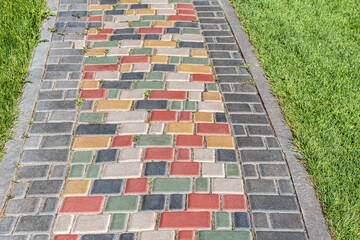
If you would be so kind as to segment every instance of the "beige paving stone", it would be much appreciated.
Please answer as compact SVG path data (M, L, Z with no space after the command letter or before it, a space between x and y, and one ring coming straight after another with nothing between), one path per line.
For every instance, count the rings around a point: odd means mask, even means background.
M182 35L176 34L173 36L173 40L177 40L187 42L203 42L204 40L202 36L200 35L188 35L190 34Z
M176 46L176 42L172 41L163 41L153 40L149 40L144 42L144 47L147 48L175 48Z
M144 92L146 91L140 90L133 90L131 91L122 91L120 97L121 100L140 100L144 99Z
M120 128L119 133L117 134L122 135L131 135L146 134L148 129L148 123L124 123Z
M100 48L98 49L87 49L84 55L86 57L92 56L97 57L105 56L105 49L100 49Z
M90 10L88 11L95 10L112 10L113 8L113 6L111 5L90 5L88 9Z
M162 134L163 132L163 131L165 124L163 123L152 123L149 129L149 134Z
M150 72L151 68L151 64L150 64L144 63L146 64L134 64L133 66L133 70L131 71L136 72Z
M136 14L136 10L126 10L126 13L125 14L129 16L131 15L135 15Z
M166 21L154 21L153 23L153 27L163 27L165 28L170 27L174 27L174 22Z
M121 163L117 163L109 164L105 165L104 170L102 174L102 178L105 179L109 179L130 178L136 178L141 176L141 172L142 164L139 162L119 162Z
M108 113L107 117L105 121L107 123L124 123L141 122L145 122L147 112L143 111L129 111L127 112L112 112Z
M194 124L192 123L168 123L167 125L167 129L166 133L169 134L188 134L192 135L193 134Z
M133 65L131 64L123 64L125 65L121 65L120 70L120 72L124 73L131 72L133 67Z
M137 0L120 0L120 4L136 4L140 2Z
M151 232L142 232L140 236L140 240L171 240L175 239L175 231L153 231Z
M199 112L224 112L224 107L222 102L205 102L201 101L203 102L198 102L198 108Z
M195 115L195 122L198 123L213 123L214 121L213 113L201 112L196 112Z
M234 139L232 136L208 136L207 139L207 147L210 148L230 149L234 149L235 148L235 144Z
M97 108L98 111L125 111L130 109L131 107L132 101L128 100L102 100L100 101L99 102Z
M205 92L203 93L204 95L204 101L215 102L222 102L221 94L217 92Z
M190 55L190 49L184 48L178 49L180 48L158 48L156 53L157 55L174 56L182 56L186 57Z
M193 150L194 156L194 161L197 162L215 162L215 159L214 150L210 149L198 149L194 148Z
M189 81L190 79L190 74L186 73L167 73L166 76L166 81Z
M108 53L107 56L125 56L129 55L129 48L125 48L126 47L122 48L110 48Z
M138 213L132 213L130 216L129 224L128 227L128 231L149 231L154 230L156 222L156 213L152 212L140 212Z
M203 91L204 89L204 83L198 82L185 82L187 83L181 82L169 82L167 86L167 90L182 91Z
M95 80L118 80L120 75L120 73L118 72L97 72L95 75Z
M54 227L54 231L53 229L54 234L65 234L70 233L72 225L74 219L74 215L58 215L56 219L56 221Z
M82 234L97 233L103 233L107 232L108 227L110 220L110 214L101 214L99 215L82 215L77 217L72 233Z
M141 47L143 45L143 41L141 40L122 40L121 43L121 48L128 47Z
M97 81L82 81L80 85L80 88L85 90L88 89L98 89L99 85L99 82Z
M184 65L179 65L178 73L179 72L193 73L206 74L211 74L212 72L212 68L209 66L190 65L188 65L182 64Z
M192 91L188 93L188 100L191 101L201 101L201 92L196 92Z
M91 185L91 181L89 180L70 180L67 185L66 188L64 195L65 196L86 196L88 193Z
M156 10L152 9L140 9L136 11L136 14L139 15L154 15L156 14Z
M111 138L110 136L83 136L79 137L76 137L72 148L73 150L92 149L104 149L108 148L110 144Z
M156 56L152 56L151 61L152 64L156 64L157 63L162 64L166 64L168 61L168 57L166 56L160 56L154 55Z
M129 161L131 162L136 161L140 161L141 160L142 150L141 148L125 148L120 150L119 158L119 162L125 162Z
M214 178L212 181L212 191L213 193L222 194L243 194L244 192L243 187L243 183L242 179L228 179Z
M97 35L98 32L97 29L88 29L87 32L88 35Z
M85 41L74 41L74 48L77 49L83 49L85 46Z
M203 163L202 166L202 176L205 177L225 177L224 164L214 163Z
M158 15L176 15L176 10L170 9L158 9L157 11Z
M208 57L207 52L206 50L196 49L192 49L192 57L196 57L203 58Z

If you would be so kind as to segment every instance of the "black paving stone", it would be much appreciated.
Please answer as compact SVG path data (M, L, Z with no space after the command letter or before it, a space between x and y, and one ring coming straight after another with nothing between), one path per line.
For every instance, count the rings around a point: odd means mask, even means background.
M123 73L121 77L121 80L136 80L140 81L144 80L145 76L145 72L132 72L130 73Z
M96 28L100 27L100 28L104 25L100 22L90 22L92 23L88 23L86 27L91 28Z
M148 9L149 7L149 5L147 4L132 4L130 8L131 9Z
M165 30L165 34L180 34L180 28L166 28Z
M214 25L202 24L201 26L200 24L201 30L219 30L219 26L218 25ZM210 41L213 42L215 41ZM207 40L206 42L208 42Z
M21 167L17 175L16 179L20 180L29 179L37 179L46 178L50 168L50 165L39 165L37 166L27 166Z
M81 124L77 127L76 131L76 135L80 136L99 135L115 135L117 126L117 124Z
M217 37L216 40L218 43L235 43L235 39L232 37Z
M228 121L227 117L225 113L215 113L215 122L218 123L228 123Z
M281 151L279 150L241 150L240 152L242 161L245 162L284 162L284 159Z
M205 47L204 48L204 43L200 42L180 42L179 44L179 48L185 48L200 49L204 49Z
M225 19L213 18L214 19L210 18L206 18L204 19L200 19L200 23L203 24L221 24L226 23L226 20Z
M231 56L229 52L219 52L213 51L215 52L210 52L210 57L213 58L231 58Z
M215 67L215 73L216 75L231 74L237 74L237 71L235 67Z
M215 59L217 60L213 60L214 67L215 66L239 66L245 63L241 60L223 60Z
M36 180L31 183L27 196L42 196L59 195L63 185L64 180Z
M237 49L236 45L234 45L226 44L224 47L224 44L209 44L208 46L209 50L222 50L237 51ZM203 36L207 37L207 36L211 37L224 36L232 36L231 32L229 31L203 31ZM230 46L225 46L228 45Z
M115 240L116 238L116 234L86 234L88 235L83 235L81 238L81 240Z
M224 98L225 102L252 102L250 103L256 102L260 102L259 98L258 96L254 94L224 94Z
M37 110L39 111L54 110L72 110L76 109L76 101L72 100L66 100L64 101L42 101L38 102L37 106Z
M232 123L245 124L268 124L268 120L266 116L266 115L245 114L244 114L230 114L230 118Z
M166 172L167 164L166 162L147 162L149 163L145 163L145 167L144 176L147 177L165 176L166 176Z
M141 36L143 35L140 34L123 34L119 35L113 35L110 37L110 41L114 41L127 40L141 40Z
M294 192L292 182L289 180L278 180L278 185L280 193L281 194L293 194Z
M294 213L270 213L270 220L271 224L274 229L302 229L303 227L303 225L301 219L300 214Z
M249 135L255 135L266 136L273 135L273 131L271 127L269 126L260 126L252 125L248 125L247 128Z
M95 163L101 163L112 162L116 162L118 154L118 149L108 149L104 150L100 150L98 151L95 159Z
M235 135L246 135L245 128L241 125L233 125L234 136Z
M234 229L236 230L243 229L249 229L251 227L250 222L249 214L246 212L235 212L233 216L234 225Z
M123 15L125 14L125 10L107 10L106 12L105 10L105 15L108 16L119 15Z
M126 29L116 29L114 33L115 35L122 34L131 34L135 33L135 28L130 28Z
M245 178L252 177L257 177L257 173L255 165L248 164L244 164L243 167L244 176Z
M118 0L101 0L100 3L100 5L113 5L118 3Z
M267 218L266 213L256 212L254 213L253 214L253 220L255 228L269 228L269 226Z
M235 150L221 149L216 149L216 161L218 162L233 163L237 162L237 154Z
M219 82L222 83L239 83L250 82L252 80L250 76L241 76L235 75L237 76L231 75L227 76L225 75L221 75L223 76L219 76Z
M245 181L247 192L249 194L265 193L266 194L275 194L277 193L276 188L274 181L275 180L256 179L249 179Z
M154 72L175 72L176 69L176 65L166 64L154 64L153 71Z
M249 195L249 202L252 210L279 210L283 211L298 210L297 202L296 201L295 197L291 196L279 196L259 195Z
M168 105L168 101L166 100L141 100L137 101L135 106L135 110L166 110Z
M121 194L122 189L123 185L123 180L121 179L107 179L103 180L95 180L92 187L90 194L91 195L106 195L104 194L113 195L117 195Z
M176 22L175 25L176 27L181 28L199 28L199 23L193 22Z
M232 92L232 88L231 88L230 84L220 84L220 86L221 92L225 93L228 92Z
M144 36L144 40L160 40L160 35L158 34L147 34Z
M179 211L184 210L184 195L180 194L171 194L169 197L169 211Z
M256 231L255 235L257 240L290 240L288 239L295 240L306 240L307 238L304 232L291 232L269 231Z
M260 164L259 166L259 170L261 177L277 177L275 178L282 177L289 177L289 172L288 174L287 166L284 164Z
M164 211L165 209L165 199L166 199L165 195L144 195L142 200L141 211Z
M239 112L252 112L250 106L248 104L238 103L227 103L225 104L227 109L230 113Z
M268 148L279 148L280 146L277 139L274 137L268 137L265 139L266 141L267 146L268 144Z
M198 16L200 20L201 23L201 18L208 18L215 17L215 14L211 12L200 12L199 11Z
M48 213L48 214L52 213L56 213L59 202L59 198L55 197L50 197L45 199L43 204L40 210L40 213L45 214L43 213Z
M264 148L265 146L263 141L261 137L236 137L236 142L238 147L241 148Z
M127 81L106 81L101 83L101 89L120 89L122 90L131 89L132 83L133 82Z
M253 107L255 112L258 113L264 113L265 112L264 109L261 104L253 104L252 107Z
M41 233L50 231L54 218L54 216L46 215L42 216L21 216L15 230L15 233Z
M124 234L120 234L119 240L135 240L136 238L136 233L122 233Z

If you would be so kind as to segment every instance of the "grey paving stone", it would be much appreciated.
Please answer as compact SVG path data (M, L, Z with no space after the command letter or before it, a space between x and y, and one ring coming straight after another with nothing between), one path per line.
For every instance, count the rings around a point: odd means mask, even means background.
M166 100L141 100L137 101L135 106L135 110L166 110L168 105L168 101Z
M67 122L62 122L60 123L34 123L32 124L30 129L29 134L35 135L39 135L58 134L62 134L60 133L66 134L66 133L70 134L72 133L72 129L73 123Z
M72 139L72 135L59 135L55 136L44 136L41 144L41 148L59 148L70 147Z
M30 137L26 139L26 142L25 149L39 149L41 143L42 137L40 136L30 136Z
M47 177L50 167L49 165L40 165L38 166L27 166L21 167L17 175L17 180L26 180L39 179L43 179Z
M36 112L33 117L33 121L36 122L44 122L46 120L47 114L48 113L42 112Z
M25 150L23 155L22 158L22 163L24 164L37 163L35 164L52 163L63 163L67 162L69 154L69 149L50 149L52 150L47 149L44 149L40 150Z
M219 75L223 75L225 74L229 75L230 74L235 74L233 75L237 74L237 71L235 67L215 67L215 74L219 76Z
M154 64L153 68L153 72L175 72L176 68L176 65L168 64Z
M38 235L34 235L31 240L50 240L50 235L44 234L40 234Z
M90 195L120 195L123 187L123 179L102 179L100 180L95 180L91 189Z
M145 162L145 167L144 176L147 177L165 176L166 176L167 163L165 162L147 162L146 164Z
M258 176L257 172L256 167L257 166L249 164L245 164L241 167L243 167L244 177L247 178L251 178L256 177Z
M303 240L307 239L307 238L304 232L288 232L270 231L257 231L255 232L256 238L258 240L290 240L288 239L295 240Z
M56 91L43 91L39 92L38 99L38 100L42 100L57 99L62 99L64 95L64 91L58 90Z
M142 199L141 210L142 211L152 211L150 212L157 211L164 211L165 209L165 195L160 194L158 195L144 195Z
M68 78L68 72L45 72L44 79L45 80L59 80L64 79L64 80Z
M78 64L50 64L48 65L46 70L50 72L53 71L59 71L68 72L77 71L81 71L82 65Z
M45 198L44 200L41 208L40 211L41 214L55 214L57 210L59 203L59 198L55 197L48 197L50 198Z
M232 92L232 88L231 88L230 84L220 84L221 93L222 92Z
M27 240L31 237L28 235L13 235L9 236L0 236L0 240Z
M171 194L169 197L169 211L183 211L184 209L184 203L185 199L184 195L180 194Z
M141 81L145 79L145 73L143 72L132 72L130 73L123 73L121 77L121 80L136 80Z
M278 184L279 190L281 194L294 194L294 189L291 181L289 180L277 180Z
M254 107L253 108L255 113L265 113L264 108L263 109L262 105L258 104L254 104L250 106Z
M275 185L274 180L256 179L247 179L245 182L248 195L249 194L260 194L258 193L265 194L277 194L276 188Z
M269 225L267 215L268 214L260 212L257 212L253 213L253 219L254 227L257 228L269 228Z
M68 80L66 81L56 81L54 87L56 89L78 89L80 85L80 82L78 81L72 81Z
M77 112L73 111L52 111L50 115L49 120L51 122L60 122L75 121L76 119Z
M81 72L72 72L70 75L70 80L81 80L82 74Z
M235 212L233 215L234 229L236 230L245 229L249 229L251 227L250 222L249 214L246 212Z
M228 123L228 121L227 117L225 113L215 113L215 123Z
M274 137L268 137L266 138L265 139L266 143L269 149L270 148L280 148L280 146L278 140Z
M284 160L282 152L278 150L241 150L240 152L241 158L243 162L284 162Z
M50 179L61 179L65 177L67 169L67 166L65 165L55 165L51 171L50 175Z
M141 35L139 34L123 34L121 35L113 35L110 37L110 41L114 41L131 40L141 40ZM108 10L107 12L109 12Z
M6 208L5 213L11 215L20 215L35 214L37 211L39 207L40 202L40 198L27 198L23 199L13 199L11 200Z
M15 231L15 233L39 233L48 232L51 228L54 217L49 215L46 215L42 216L21 216L17 224Z
M227 109L230 113L234 113L239 112L241 113L248 112L250 113L251 111L251 109L249 105L244 103L226 103L225 105ZM231 121L234 123L236 122Z
M237 163L237 154L235 150L223 149L216 149L216 160L217 162L232 163Z
M196 6L195 9L197 12L210 11L208 12L221 11L223 10L219 7L211 7L205 6L207 7L200 6L202 7Z
M216 41L219 43L235 43L235 39L232 37L216 37Z
M221 75L223 76L219 76L219 82L222 83L241 83L248 82L252 80L250 76L236 75Z
M237 84L232 84L232 85L234 88L235 92L241 92L252 93L256 93L256 89L255 86L249 84L245 85Z
M116 81L106 81L102 83L101 84L101 89L123 89L121 90L131 89L132 83L131 81L120 81L122 82Z
M224 50L223 52L217 51L212 52L214 51L210 52L210 57L213 58L231 58L231 56L229 52L225 52Z
M260 164L259 167L260 176L263 177L272 177L276 178L285 177L289 177L289 175L287 167L285 164Z
M257 95L247 94L224 94L224 98L225 102L243 102L241 103L250 102L258 102L260 101Z
M236 142L238 147L241 148L264 148L265 146L263 141L261 137L236 137Z
M144 40L160 40L160 34L147 34L144 36Z
M81 124L77 127L76 131L76 135L80 136L99 135L114 135L116 134L117 124Z
M66 63L82 63L83 61L83 56L64 56L66 57L62 57L60 62L61 64Z
M93 101L85 101L83 105L81 107L80 111L85 111L92 110L94 103Z
M290 210L294 211L299 209L298 208L297 203L295 197L291 196L285 196L255 195L251 195L250 194L249 199L250 206L252 210L277 210L286 211Z
M175 26L179 28L199 28L199 23L193 22L175 22Z
M248 125L247 128L249 135L259 135L264 136L273 135L273 131L271 127L269 126L260 126L252 125Z
M226 20L225 19L213 18L214 19L209 18L205 18L201 19L200 17L200 24L217 24L226 23Z
M179 48L184 48L199 49L203 49L205 48L204 43L200 42L183 42L183 41L179 43Z
M115 240L116 238L116 234L86 234L81 237L81 240Z
M271 224L274 229L302 229L303 227L303 225L301 219L300 214L294 213L270 213L270 220Z
M245 128L241 125L233 125L234 136L235 135L246 135Z
M106 150L99 150L96 155L95 162L95 163L99 163L116 162L117 160L118 154L118 150L116 149L108 149Z
M11 194L12 195L16 198L23 198L25 195L28 187L28 183L24 182L19 182L15 183L15 184Z
M55 196L59 195L64 181L62 180L36 180L31 183L27 196Z
M16 217L4 217L0 218L0 234L9 234L13 229L15 225L16 221Z
M76 99L78 95L78 90L74 90L76 89L72 90L67 90L66 92L65 99L67 100L72 99Z
M136 238L136 233L122 233L124 234L120 234L119 240L135 240Z
M37 111L44 111L63 110L76 110L76 101L72 100L67 100L63 101L44 101L38 102L37 107Z

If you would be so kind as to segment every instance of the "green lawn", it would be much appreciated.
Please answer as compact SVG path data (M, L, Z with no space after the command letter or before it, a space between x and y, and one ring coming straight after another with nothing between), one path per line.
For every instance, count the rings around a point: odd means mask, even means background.
M293 131L295 138L294 144L303 157L303 161L312 179L324 210L331 233L334 239L360 239L360 54L360 5L358 0L231 0L258 56L275 93L279 100L287 123Z
M17 106L20 98L27 74L33 50L39 38L39 30L43 19L49 14L45 7L46 0L5 0L1 1L0 14L0 24L1 28L0 33L0 160L5 151L4 144L12 137L12 129L15 120L18 114Z

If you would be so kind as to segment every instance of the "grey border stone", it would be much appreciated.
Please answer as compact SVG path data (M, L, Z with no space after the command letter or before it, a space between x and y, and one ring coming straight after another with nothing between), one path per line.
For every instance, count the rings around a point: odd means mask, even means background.
M305 225L309 239L320 240L325 240L332 239L328 231L316 193L304 167L300 162L298 158L299 154L292 150L292 133L284 123L281 110L276 100L271 91L263 70L258 60L243 28L234 10L228 0L219 0L222 6L230 27L235 37L246 64L249 65L249 71L254 80L261 99L265 107L276 135L278 137L282 151L283 151L290 170L300 208L304 219Z

